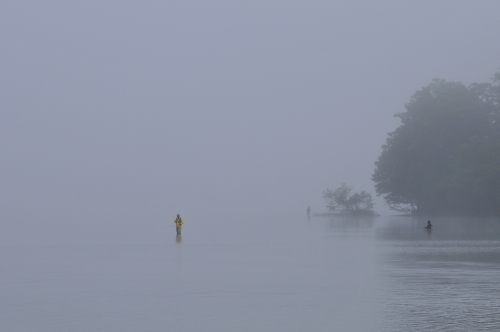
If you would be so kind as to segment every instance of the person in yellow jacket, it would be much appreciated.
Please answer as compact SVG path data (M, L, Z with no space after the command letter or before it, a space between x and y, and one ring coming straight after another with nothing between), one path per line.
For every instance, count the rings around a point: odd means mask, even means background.
M175 225L176 223L176 228L177 234L181 235L181 230L182 226L184 223L183 219L181 218L179 214L177 214L177 216L175 220L174 221Z

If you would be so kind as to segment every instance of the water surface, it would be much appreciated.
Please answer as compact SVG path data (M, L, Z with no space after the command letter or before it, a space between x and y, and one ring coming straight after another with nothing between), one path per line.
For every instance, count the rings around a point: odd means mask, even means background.
M0 331L307 331L487 331L500 330L499 272L500 266L500 223L492 221L434 220L434 229L430 234L422 228L426 221L399 217L380 217L374 220L303 218L272 219L240 226L237 220L220 221L219 228L186 223L181 238L176 237L174 227L165 229L164 243L160 245L128 245L0 246Z

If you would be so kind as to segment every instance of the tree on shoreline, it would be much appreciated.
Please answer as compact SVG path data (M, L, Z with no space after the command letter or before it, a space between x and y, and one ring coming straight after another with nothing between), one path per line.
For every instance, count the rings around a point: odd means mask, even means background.
M323 193L323 198L325 198L327 202L327 208L331 211L338 210L343 211L347 211L351 213L355 213L364 212L373 213L373 209L374 205L372 196L364 191L362 191L359 193L355 193L351 194L353 188L345 183L342 183L340 187L334 190L326 189Z
M433 80L431 84L416 92L405 106L406 112L394 115L401 120L401 124L395 131L388 134L387 142L382 148L382 152L375 164L373 179L378 197L382 195L390 209L408 213L445 214L500 215L500 72L493 77L493 83L476 83L467 87L461 83L442 80Z

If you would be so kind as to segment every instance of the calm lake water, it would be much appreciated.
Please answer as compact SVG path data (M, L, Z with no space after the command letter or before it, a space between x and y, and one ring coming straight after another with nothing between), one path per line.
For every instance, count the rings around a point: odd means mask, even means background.
M219 230L212 226L186 222L181 238L176 238L174 227L165 227L165 243L161 245L131 246L0 246L0 331L335 331L500 331L500 221L433 219L434 230L430 233L422 229L426 221L402 217L379 217L373 220L331 219L317 217L312 219L272 220L247 224L243 227L233 220L221 221Z

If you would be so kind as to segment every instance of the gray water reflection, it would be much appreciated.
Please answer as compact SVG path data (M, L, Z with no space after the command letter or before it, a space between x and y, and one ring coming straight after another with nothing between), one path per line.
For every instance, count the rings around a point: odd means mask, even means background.
M498 220L466 219L441 219L433 220L434 228L430 233L422 229L426 221L407 218L393 218L377 230L376 236L380 243L384 279L383 286L385 309L384 321L385 329L391 331L500 331L500 303L499 298L500 274L500 224Z
M220 228L187 225L181 238L175 236L175 230L165 235L165 244L146 246L0 246L0 331L171 331L473 331L500 330L499 313L500 224L495 221L433 220L434 228L430 234L423 230L425 221L402 218L355 219L349 218L314 218L308 219L272 219L235 226L235 220L220 220Z

